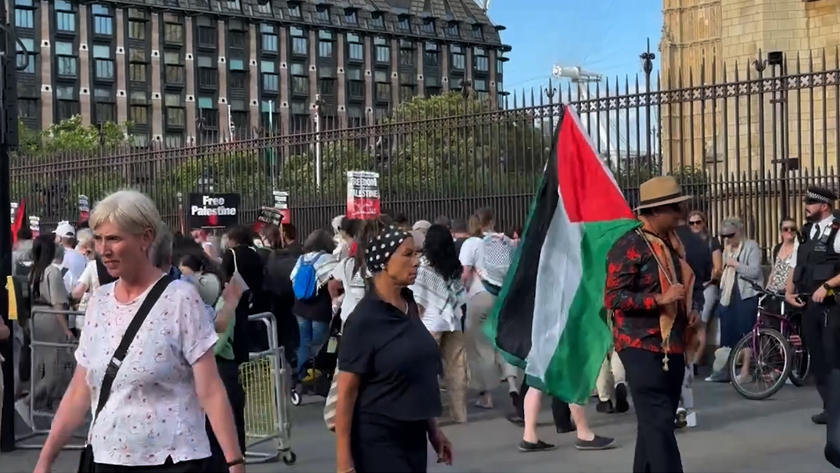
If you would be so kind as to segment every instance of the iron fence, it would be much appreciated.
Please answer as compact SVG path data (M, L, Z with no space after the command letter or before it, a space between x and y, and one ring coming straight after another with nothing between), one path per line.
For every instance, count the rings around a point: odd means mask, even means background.
M309 117L287 118L274 137L261 131L231 142L195 145L175 149L104 146L94 152L19 153L12 157L12 199L26 199L29 215L38 215L45 226L77 216L76 197L84 193L92 203L120 187L134 187L152 196L169 224L178 226L186 195L191 192L239 192L242 196L241 219L245 224L255 219L259 207L272 204L272 190L288 192L293 222L304 231L325 226L346 209L346 171L378 171L382 208L414 219L433 219L439 215L464 218L480 206L495 208L500 226L523 224L549 152L562 102L575 106L600 155L608 163L631 204L635 202L639 184L653 175L674 174L697 199L693 205L709 214L713 224L730 215L743 218L750 234L768 248L776 242L780 220L786 216L802 221L801 195L806 186L817 184L837 189L840 148L840 95L838 50L810 58L757 59L749 64L702 64L696 74L690 71L675 78L653 75L651 53L642 54L643 72L633 77L590 85L554 84L509 96L504 108L476 98L468 89L426 99L413 98L382 118L334 117L324 111Z

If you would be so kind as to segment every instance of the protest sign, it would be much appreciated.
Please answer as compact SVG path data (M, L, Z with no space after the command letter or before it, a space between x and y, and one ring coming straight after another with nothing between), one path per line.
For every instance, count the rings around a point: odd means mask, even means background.
M346 217L353 219L372 219L377 217L380 213L380 198L378 186L378 182L379 174L374 172L358 171L352 171L347 173L347 206Z

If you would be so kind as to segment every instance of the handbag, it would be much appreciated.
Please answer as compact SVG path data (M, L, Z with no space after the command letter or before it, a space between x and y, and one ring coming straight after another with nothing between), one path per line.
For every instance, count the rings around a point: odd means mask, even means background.
M92 429L100 413L106 404L110 396L113 383L120 367L127 354L129 348L146 318L164 291L173 280L172 276L164 275L153 287L135 314L124 334L108 365L102 382L97 405L91 424ZM95 469L94 453L91 445L87 442L80 456L78 473L94 473Z

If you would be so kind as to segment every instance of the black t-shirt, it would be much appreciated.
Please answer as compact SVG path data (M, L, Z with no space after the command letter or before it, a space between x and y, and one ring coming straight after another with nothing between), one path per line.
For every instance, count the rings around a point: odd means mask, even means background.
M406 289L403 296L409 305L409 315L405 314L390 304L381 300L374 290L368 291L344 324L341 345L338 355L339 370L360 375L361 382L354 414L374 414L400 421L418 421L439 417L442 411L438 380L442 370L439 348L433 337L422 323L416 304L410 291Z
M464 243L468 238L466 237L462 237L458 238L454 238L456 239L454 240L457 254L461 255L460 254L461 249Z

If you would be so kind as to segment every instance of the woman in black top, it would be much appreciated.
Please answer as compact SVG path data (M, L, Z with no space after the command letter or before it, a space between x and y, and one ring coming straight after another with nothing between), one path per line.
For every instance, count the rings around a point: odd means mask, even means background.
M239 365L249 360L249 352L259 352L268 348L266 328L261 322L250 323L248 319L249 315L266 311L263 295L263 272L262 261L253 246L253 232L250 228L242 226L235 226L227 230L227 248L222 256L221 269L226 278L224 282L228 282L235 272L239 273L250 289L244 293L236 310L233 343L236 363Z
M438 462L452 463L452 446L434 421L442 413L437 376L441 373L441 362L437 344L422 322L411 292L406 288L414 282L419 262L412 236L394 226L389 226L364 246L366 268L373 276L371 287L345 323L339 356L338 397L336 412L337 456L337 471L341 473L405 472L420 473L427 471L427 442L431 443L438 455Z

